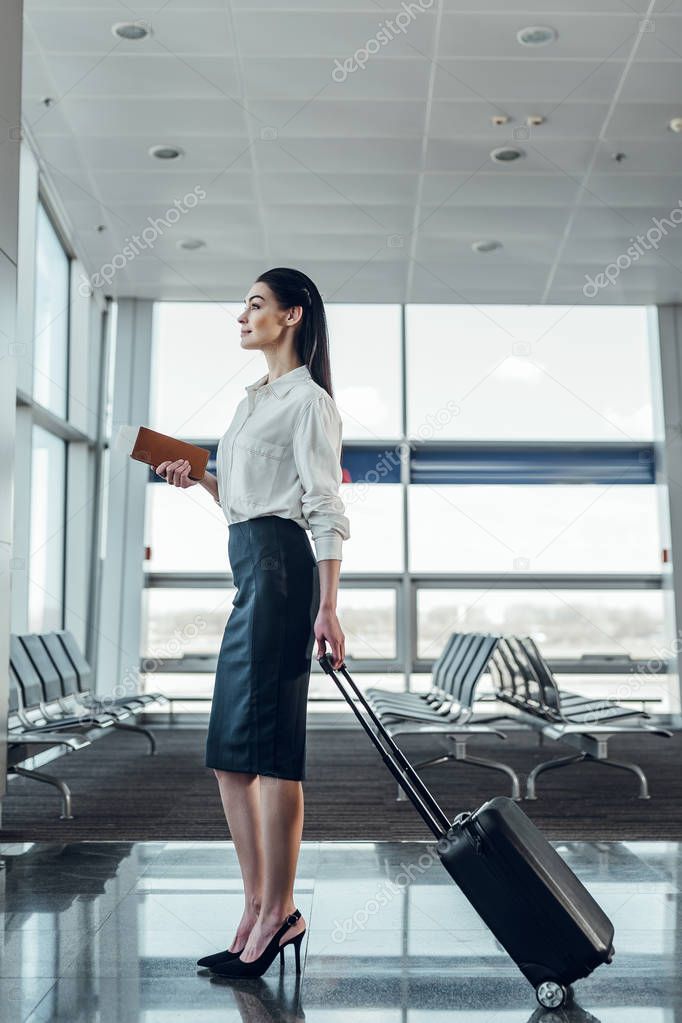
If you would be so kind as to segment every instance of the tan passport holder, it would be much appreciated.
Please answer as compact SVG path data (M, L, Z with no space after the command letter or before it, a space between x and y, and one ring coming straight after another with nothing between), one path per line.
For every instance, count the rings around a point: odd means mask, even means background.
M207 464L210 454L209 450L178 439L172 436L163 434L145 427L140 427L131 452L130 457L155 467L164 461L174 461L185 458L191 465L189 477L194 480L201 480L205 474Z

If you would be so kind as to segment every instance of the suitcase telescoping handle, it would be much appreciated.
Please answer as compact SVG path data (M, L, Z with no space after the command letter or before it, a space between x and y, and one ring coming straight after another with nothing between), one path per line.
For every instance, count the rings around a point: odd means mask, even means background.
M333 678L341 692L382 757L384 762L400 785L409 797L427 825L438 838L445 837L451 825L449 819L369 704L361 691L351 677L344 662L340 665L339 669L390 749L387 751L358 708L352 696L346 689L332 667L326 652L317 659L325 672Z

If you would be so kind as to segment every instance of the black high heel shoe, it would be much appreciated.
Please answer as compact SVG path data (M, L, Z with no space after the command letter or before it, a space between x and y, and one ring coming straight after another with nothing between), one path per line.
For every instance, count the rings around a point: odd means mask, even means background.
M235 951L226 950L205 956L201 958L197 961L197 966L202 967L211 968L216 964L223 962L229 962L239 957L244 950L244 947L241 950Z
M284 949L290 944L294 945L297 975L301 973L300 960L300 946L306 929L280 946L279 941L289 928L295 924L301 916L300 910L296 909L293 913L287 917L259 957L252 961L246 962L238 958L234 958L227 962L217 963L210 969L213 973L226 978L241 978L260 977L270 966L279 951L280 957L280 968L284 967Z

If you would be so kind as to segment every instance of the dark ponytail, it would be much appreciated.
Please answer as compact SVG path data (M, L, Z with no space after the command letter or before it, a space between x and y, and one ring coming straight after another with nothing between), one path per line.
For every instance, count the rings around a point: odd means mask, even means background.
M306 365L313 379L333 398L327 322L323 302L317 287L309 277L302 272L292 268L276 267L263 273L255 280L268 284L281 308L286 309L298 305L303 306L303 314L295 338L296 351L301 362Z

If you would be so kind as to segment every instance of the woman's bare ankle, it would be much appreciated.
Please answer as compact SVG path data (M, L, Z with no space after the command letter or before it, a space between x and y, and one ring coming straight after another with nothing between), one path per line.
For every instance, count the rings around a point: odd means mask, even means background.
M271 927L277 925L281 925L285 918L293 913L296 908L293 902L289 906L285 905L281 906L273 906L267 909L261 911L260 916L261 924L265 927Z
M256 918L260 915L262 901L260 896L248 896L245 901L245 908L244 912L247 916Z
M247 899L245 905L243 913L234 939L229 951L236 951L240 950L245 946L250 934L258 919L260 911L260 899Z

